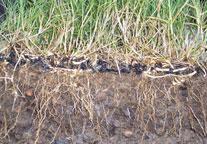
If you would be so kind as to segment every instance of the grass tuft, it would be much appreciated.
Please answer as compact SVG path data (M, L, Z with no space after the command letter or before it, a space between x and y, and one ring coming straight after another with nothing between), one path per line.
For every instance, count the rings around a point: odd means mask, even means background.
M134 59L138 60L149 59L149 63L153 60L157 59L167 61L186 61L192 63L200 62L201 57L205 52L207 41L207 15L207 2L195 0L159 0L155 1L151 0L104 0L100 1L94 0L49 0L27 1L21 0L16 2L6 1L6 19L1 25L1 29L2 41L7 41L10 43L21 43L22 49L34 54L40 54L47 55L52 53L68 55L89 57L93 59L97 57L104 57L108 59L127 61Z

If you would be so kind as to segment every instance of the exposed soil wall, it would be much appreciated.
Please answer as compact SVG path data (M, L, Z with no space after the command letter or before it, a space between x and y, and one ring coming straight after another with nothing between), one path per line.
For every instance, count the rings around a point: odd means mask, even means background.
M121 76L108 73L92 73L70 72L56 71L58 72L45 72L34 66L26 65L13 71L13 66L8 65L1 68L0 91L0 135L2 143L52 143L56 144L79 143L130 143L134 144L141 143L167 143L171 144L176 143L200 143L207 143L206 135L207 129L206 113L207 107L206 78L202 77L185 78L185 79L169 77L157 79L147 78L141 75L131 74L122 74Z

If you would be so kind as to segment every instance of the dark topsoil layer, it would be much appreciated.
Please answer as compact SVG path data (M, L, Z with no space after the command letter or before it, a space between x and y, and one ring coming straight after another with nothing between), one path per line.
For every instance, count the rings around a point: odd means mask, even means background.
M24 143L29 144L38 143L43 144L47 143L58 144L76 143L81 144L86 143L95 144L104 143L135 144L144 143L149 144L153 143L160 144L164 143L169 144L183 143L190 144L203 144L207 143L206 132L207 134L207 93L206 89L207 85L206 78L200 76L182 79L177 79L172 77L168 77L160 79L150 79L134 73L120 75L107 73L86 73L82 72L52 71L45 72L43 68L38 68L38 66L29 64L21 67L17 67L15 72L13 71L14 67L11 65L1 66L0 79L0 143Z

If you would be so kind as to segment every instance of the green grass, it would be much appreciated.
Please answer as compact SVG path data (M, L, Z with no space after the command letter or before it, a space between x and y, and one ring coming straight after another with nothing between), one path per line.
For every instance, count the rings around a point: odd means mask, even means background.
M198 0L122 0L35 0L19 0L14 4L10 3L6 4L7 10L7 19L1 25L1 31L2 39L12 43L17 43L21 45L22 49L34 54L41 54L46 55L50 53L55 53L67 55L84 56L93 59L97 57L104 57L110 59L120 60L128 62L132 59L143 60L160 60L179 61L198 62L203 54L207 43L207 2L202 3Z

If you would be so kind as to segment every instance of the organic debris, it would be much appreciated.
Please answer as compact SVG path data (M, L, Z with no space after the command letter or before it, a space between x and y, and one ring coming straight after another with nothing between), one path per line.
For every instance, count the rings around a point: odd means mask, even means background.
M170 75L177 76L181 76L185 75L188 76L192 76L199 73L203 73L203 70L197 66L195 66L185 63L179 64L181 63L170 64L164 66L164 64L160 62L158 62L153 65L148 65L140 62L124 63L120 63L116 64L112 61L108 62L107 60L102 59L98 59L95 64L92 63L90 59L85 58L81 57L80 58L76 57L66 56L62 57L55 55L51 55L46 57L44 56L35 56L27 54L23 54L21 55L16 53L16 51L12 50L11 50L8 55L0 54L0 62L6 61L9 64L13 66L21 66L27 64L28 64L41 67L43 71L55 71L59 70L72 71L79 70L83 71L96 72L105 73L105 72L109 73L110 72L119 74L123 73L128 74L132 73L132 72L138 75L145 73L145 75L154 78L166 76Z

